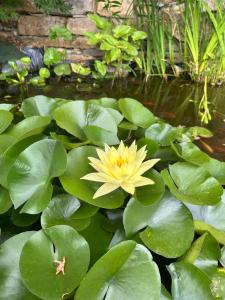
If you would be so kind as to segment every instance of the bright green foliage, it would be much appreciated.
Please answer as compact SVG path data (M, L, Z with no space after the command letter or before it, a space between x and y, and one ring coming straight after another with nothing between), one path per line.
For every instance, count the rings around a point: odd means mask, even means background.
M224 163L211 158L200 150L193 142L196 135L211 136L210 132L199 127L189 128L176 128L155 117L152 113L140 103L130 98L117 99L107 98L74 101L43 96L35 96L24 100L21 106L19 119L10 112L14 105L0 105L0 225L1 229L0 262L0 300L60 300L64 298L79 300L93 299L152 300L190 300L190 294L194 300L214 300L216 296L224 298L224 280L225 250L220 247L225 245L225 194L222 187L225 181ZM132 196L120 188L93 200L93 196L102 183L80 179L86 174L95 172L88 158L97 158L97 149L106 145L118 147L121 135L126 146L135 141L139 149L146 145L147 159L160 158L156 166L142 175L155 183L137 188ZM115 35L121 35L123 30L118 30ZM170 287L169 272L172 278L172 286ZM118 173L121 161L116 165Z
M134 27L127 25L122 24L120 25L116 25L112 22L104 18L94 14L88 16L95 24L99 31L98 33L88 32L86 33L86 37L91 45L97 45L104 53L104 58L102 62L98 61L95 62L95 68L98 74L103 78L106 74L107 70L107 66L112 66L116 68L115 76L124 76L124 72L129 72L132 70L130 66L130 62L136 62L138 69L142 69L139 53L141 43L147 36L145 32L141 31L137 31Z
M63 38L65 40L71 41L73 38L73 36L69 29L68 29L65 27L57 25L56 25L52 27L51 27L49 32L49 36L51 40L54 40L58 38Z

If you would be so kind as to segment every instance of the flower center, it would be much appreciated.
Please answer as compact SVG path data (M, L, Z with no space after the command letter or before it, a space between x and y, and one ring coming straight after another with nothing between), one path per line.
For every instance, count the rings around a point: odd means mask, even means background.
M127 163L127 158L121 157L121 156L117 159L116 164L119 168L120 167L126 163Z

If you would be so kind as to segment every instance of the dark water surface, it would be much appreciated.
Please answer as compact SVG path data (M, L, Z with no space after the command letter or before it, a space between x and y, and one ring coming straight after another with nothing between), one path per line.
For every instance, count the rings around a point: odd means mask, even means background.
M124 97L129 97L139 100L155 114L173 125L201 126L198 110L198 106L203 94L203 87L201 84L197 85L185 80L177 79L166 82L156 77L152 77L147 83L134 78L123 79L115 81L113 86L111 80L105 80L96 84L90 83L82 83L61 81L57 82L54 80L50 84L43 87L36 87L30 86L21 93L18 87L14 86L6 88L0 88L0 102L21 103L22 99L36 95L45 95L51 97L70 99L96 99L102 97L110 97L118 99ZM219 86L217 87L208 87L208 99L210 102L209 108L212 116L212 121L206 127L210 129L214 133L214 137L209 139L201 139L198 143L200 147L213 156L217 158L225 161L225 86Z

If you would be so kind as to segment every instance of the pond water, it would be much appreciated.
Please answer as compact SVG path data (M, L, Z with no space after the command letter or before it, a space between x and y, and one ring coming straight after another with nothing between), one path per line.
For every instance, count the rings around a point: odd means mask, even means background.
M134 78L116 80L112 86L112 80L105 80L97 83L89 82L82 83L61 81L57 82L53 79L48 86L38 87L29 86L21 92L21 88L15 86L11 86L7 88L0 88L0 98L1 102L16 103L20 103L22 99L36 95L45 95L51 97L70 99L93 99L103 97L110 97L118 99L122 97L129 97L139 100L155 114L173 125L185 125L190 126L201 125L198 109L198 105L203 95L203 86L199 85L180 79L170 80L166 82L156 77L152 77L147 83ZM199 146L211 155L218 159L225 160L225 86L208 87L208 99L210 102L209 108L212 116L212 121L206 127L214 133L214 137L209 139L202 139L197 142Z

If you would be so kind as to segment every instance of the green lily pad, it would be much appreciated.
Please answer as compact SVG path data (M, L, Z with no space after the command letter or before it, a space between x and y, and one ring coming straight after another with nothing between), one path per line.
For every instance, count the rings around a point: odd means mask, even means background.
M27 227L32 225L38 221L40 217L40 215L34 215L22 213L20 213L20 209L16 209L18 210L12 210L11 218L12 222L12 223L18 227Z
M166 170L161 171L164 181L176 198L182 201L191 203L197 205L214 205L218 203L221 199L223 193L223 189L219 182L206 171L205 168L196 166L192 164L184 162L178 162L172 165L169 165L169 172Z
M140 237L146 246L153 251L165 257L171 258L174 257L178 257L184 254L190 246L194 236L194 228L192 216L188 209L180 202L176 200L173 196L166 192L163 199L151 205L145 206L135 199L133 198L129 201L125 209L123 219L124 227L127 235L130 236L144 229L146 229L140 233Z
M216 272L218 264L218 260L219 260L221 255L220 250L219 244L217 242L210 234L206 232L194 242L192 246L185 255L182 259L183 261L188 262L193 264L205 273L210 279Z
M144 174L144 177L150 178L154 181L154 185L148 185L136 188L135 193L135 198L139 201L144 205L149 205L154 203L161 199L163 197L165 190L165 185L160 173L153 169L151 169Z
M93 199L94 194L101 185L102 184L81 179L85 175L89 173L93 172L93 168L89 164L88 157L97 157L96 148L91 146L84 146L71 150L68 154L68 160L66 172L59 178L64 188L68 193L73 195L78 198L92 205L99 207L113 209L122 206L125 196L122 190L118 189L109 194Z
M12 205L12 202L10 197L9 194L8 190L0 186L0 214L2 214L8 211Z
M69 64L60 64L54 67L54 71L57 76L67 76L71 74L71 72L72 72Z
M121 98L123 99L119 99L119 108L122 113L127 120L136 125L140 127L145 128L149 127L151 124L155 123L155 116L146 108L141 103L136 100L129 98Z
M80 201L78 200L74 197L68 194L61 194L63 195L58 195L53 198L43 212L41 218L41 222L42 228L47 228L56 225L66 225L70 226L79 231L85 229L90 223L90 217L79 219L77 219L79 218L73 219L73 215L80 209L81 205Z
M4 132L9 126L11 123L13 119L13 114L10 112L6 110L0 110L0 134Z
M32 293L45 300L60 300L71 293L79 284L87 271L89 263L90 255L89 247L85 239L76 232L72 227L63 225L57 225L44 230L41 230L35 234L28 240L23 248L20 259L20 270L23 281L25 285ZM58 265L56 261L62 261L65 257L64 273L55 274Z
M88 299L97 300L101 300L105 299L112 300L116 299L131 300L135 300L139 299L144 300L158 300L160 296L161 287L159 271L156 264L152 260L151 253L143 246L133 241L125 241L110 249L104 256L100 258L87 274L81 283L75 295L75 300L84 300Z
M161 122L162 123L156 123L147 128L145 133L145 137L154 141L158 143L159 145L164 146L169 146L171 142L172 142L180 137L183 129L174 127L169 124Z
M27 240L36 232L32 231L28 231L17 235L9 239L0 246L0 267L1 271L0 282L0 294L1 300L10 300L8 299L17 300L37 300L41 298L38 298L29 292L25 287L21 279L19 268L19 260L22 249Z
M52 194L52 190L51 179L59 176L63 174L66 168L67 161L65 149L58 141L46 140L39 141L26 148L18 157L10 170L8 177L8 184L10 196L15 208L17 208L25 203L25 204L21 212L24 212L32 214L36 214L42 211L47 206Z
M177 300L190 300L190 298L198 300L215 300L211 293L210 286L211 281L203 272L193 265L189 263L185 262L179 262L171 264L168 268L172 278L172 299Z
M58 107L58 101L55 99L40 95L32 97L23 100L21 107L21 110L26 118L32 116L50 116L53 110Z
M221 268L217 270L217 272L213 278L210 286L211 290L212 293L216 300L217 299L221 300L225 299L225 269Z
M44 130L49 124L51 120L52 119L48 116L33 116L25 119L15 125L9 130L6 133L16 138L18 141L26 138L30 136L37 135L43 132Z

